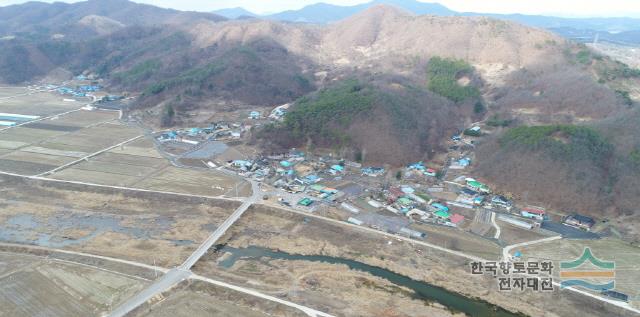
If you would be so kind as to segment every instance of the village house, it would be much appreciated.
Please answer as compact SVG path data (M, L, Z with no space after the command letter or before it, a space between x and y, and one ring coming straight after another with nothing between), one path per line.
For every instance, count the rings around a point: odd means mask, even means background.
M564 224L567 225L585 230L590 231L591 228L595 225L595 221L593 218L585 216L578 214L574 214L569 216L564 220Z

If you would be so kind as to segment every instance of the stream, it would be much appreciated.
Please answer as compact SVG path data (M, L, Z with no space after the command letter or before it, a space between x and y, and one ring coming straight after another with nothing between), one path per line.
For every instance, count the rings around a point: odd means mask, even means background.
M351 269L366 272L372 275L385 279L398 286L405 287L413 291L415 298L430 302L437 302L451 310L457 312L462 312L469 316L478 317L522 317L522 314L513 313L479 299L470 298L424 282L418 281L385 269L349 259L319 255L307 255L291 254L260 247L252 246L244 248L236 248L220 245L215 248L222 253L228 252L230 255L219 262L219 266L225 268L231 268L237 260L248 259L256 260L262 258L289 260L298 260L346 265Z

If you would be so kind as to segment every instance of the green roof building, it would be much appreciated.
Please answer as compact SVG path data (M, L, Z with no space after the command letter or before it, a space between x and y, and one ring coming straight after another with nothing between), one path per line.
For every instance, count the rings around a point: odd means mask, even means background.
M405 197L402 197L398 199L397 202L402 205L411 205L413 203L412 200L409 199Z
M468 181L467 184L471 189L477 190L483 192L490 192L490 190L488 186L480 182L473 180L475 181Z
M436 212L435 213L436 216L444 219L448 219L450 218L450 214L446 211L442 210L440 210Z
M313 202L310 198L306 198L306 197L302 199L298 202L298 206L299 205L307 207L313 203Z

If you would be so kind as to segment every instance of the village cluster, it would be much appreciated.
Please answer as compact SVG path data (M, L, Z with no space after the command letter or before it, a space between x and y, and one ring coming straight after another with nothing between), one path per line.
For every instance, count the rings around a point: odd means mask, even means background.
M451 152L444 167L417 161L400 169L384 166L364 166L360 163L332 156L319 156L293 149L285 153L255 156L251 158L235 159L222 162L223 166L242 176L270 185L277 190L275 197L280 204L313 212L328 208L345 212L344 220L357 225L369 226L377 229L418 238L425 238L427 234L406 227L413 222L452 227L460 227L468 220L474 220L476 212L484 210L497 212L497 219L524 230L531 230L541 227L542 223L550 220L543 208L527 206L518 209L511 199L491 190L490 186L463 174L472 163L474 138L464 132L451 138ZM240 140L253 124L215 122L204 128L190 128L166 131L157 135L156 139L162 143L186 143L196 149L204 147L208 142ZM593 219L580 215L572 215L563 220L564 226L550 228L564 230L567 225L588 231L595 223ZM250 111L246 119L278 121L285 115L289 105L275 107L265 119L260 111ZM475 136L481 134L480 127L469 128ZM208 168L221 168L218 164L207 162ZM392 217L403 218L403 222L389 221ZM491 223L490 216L485 222Z

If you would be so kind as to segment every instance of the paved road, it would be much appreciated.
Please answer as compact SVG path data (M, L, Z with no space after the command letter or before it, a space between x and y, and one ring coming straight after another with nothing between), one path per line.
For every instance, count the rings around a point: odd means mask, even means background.
M506 246L503 250L502 260L505 261L509 261L510 259L510 251L516 248L528 246L536 244L543 243L560 239L563 237L561 236L551 236L553 237L549 237L537 240L524 242L512 245Z
M240 206L193 252L182 265L175 269L171 270L151 285L143 290L135 296L124 303L111 312L110 317L122 317L145 303L152 298L191 276L191 269L195 264L226 232L243 214L251 205L255 203L260 195L259 185L255 182L251 181L253 191L252 196L246 199L244 203Z
M232 215L225 220L190 256L180 267L185 270L190 270L195 264L226 232L243 214L251 205L255 203L260 195L260 190L258 185L255 181L251 181L252 189L252 196L246 199L244 203L234 211Z
M485 261L485 259L475 256L446 248L426 242L409 238L399 235L393 234L367 227L360 226L343 221L333 219L317 215L278 205L274 203L270 205L286 211L298 214L303 216L337 224L342 226L346 226L355 229L390 237L388 238L399 239L414 244L425 246L434 249L461 257L476 261Z
M496 230L496 232L494 236L495 239L499 239L499 238L501 234L501 229L498 225L495 220L496 218L496 213L492 211L491 212L491 222L493 226Z
M599 239L600 237L598 234L591 232L586 231L576 228L565 225L561 223L549 221L543 221L541 228L550 231L560 234L565 238L572 239L584 239L588 240Z
M144 136L139 134L138 136L112 146L101 150L83 157L71 162L58 167L46 172L42 173L36 176L44 176L49 175L84 161L108 151L124 145L128 143L132 142Z
M182 281L190 277L191 272L180 269L172 269L151 285L140 292L128 300L124 303L120 305L109 314L110 317L122 317L142 305L155 296L167 290Z

